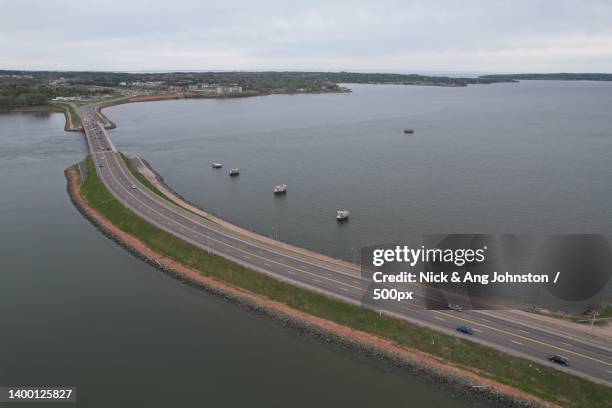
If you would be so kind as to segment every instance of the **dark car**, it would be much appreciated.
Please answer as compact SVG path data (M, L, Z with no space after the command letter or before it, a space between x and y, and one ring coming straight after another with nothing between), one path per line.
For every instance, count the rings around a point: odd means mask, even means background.
M569 359L560 355L556 354L551 354L553 355L549 355L548 360L550 360L552 362L566 366L569 366Z
M469 335L473 335L473 330L471 327L463 325L459 325L461 326L457 326L456 330L458 331Z

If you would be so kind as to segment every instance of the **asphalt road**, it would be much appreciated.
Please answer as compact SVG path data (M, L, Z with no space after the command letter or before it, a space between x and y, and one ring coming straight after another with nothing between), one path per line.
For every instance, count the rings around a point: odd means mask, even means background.
M245 235L192 213L150 191L131 174L103 128L95 119L92 106L78 108L78 112L82 119L88 145L98 172L107 188L130 209L153 224L197 246L236 262L286 281L359 304L371 283L361 278L359 268L342 261L329 260L296 252L268 241ZM511 352L559 369L572 372L612 386L612 347L594 343L545 328L503 319L492 314L473 311L458 312L449 310L430 311L416 308L408 302L388 302L389 314L478 342ZM548 362L547 356L554 353L570 358L570 367L564 367ZM456 332L457 325L466 325L474 329L473 337Z

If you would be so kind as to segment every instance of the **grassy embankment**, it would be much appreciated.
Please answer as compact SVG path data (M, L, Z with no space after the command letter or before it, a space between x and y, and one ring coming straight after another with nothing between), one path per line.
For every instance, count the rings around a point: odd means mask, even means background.
M540 310L531 310L528 312L548 317L571 322L584 325L590 325L592 315L588 314L578 315L580 314L571 314L563 312ZM596 318L594 325L597 326L606 326L612 322L609 320L600 320L603 319L608 319L612 318L612 305L605 305L600 308Z
M145 186L150 190L161 197L170 202L172 202L168 197L159 190L141 173L135 168L128 158L122 152L120 154L126 166L135 177Z
M167 196L162 192L154 185L141 173L134 166L129 160L129 158L122 153L120 153L121 156L130 172L145 186L153 192L161 197L167 201L171 203L176 204L172 199ZM188 208L183 208L187 211L202 218L207 219L208 218L191 210Z
M87 158L88 176L81 186L82 193L90 204L94 208L120 229L138 238L155 251L197 270L204 275L283 303L295 309L362 331L375 334L393 341L403 348L420 350L442 360L492 379L565 406L580 407L603 407L612 406L612 389L527 360L509 355L495 349L452 336L444 334L366 309L324 296L315 292L284 283L200 249L148 223L126 208L110 194L96 174L92 159Z
M74 108L71 104L67 103L56 102L52 102L49 106L54 107L58 107L60 111L64 111L69 115L71 123L77 128L82 126L81 119L79 115L76 112Z
M81 127L81 120L75 110L73 106L67 103L56 102L52 102L48 104L20 107L12 109L12 111L31 112L58 112L65 113L69 116L72 123L75 127Z

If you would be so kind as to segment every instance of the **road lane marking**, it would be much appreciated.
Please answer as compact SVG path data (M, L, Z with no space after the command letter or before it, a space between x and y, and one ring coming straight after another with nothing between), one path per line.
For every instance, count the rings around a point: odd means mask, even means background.
M523 346L524 344L515 340L511 340L512 343Z
M436 319L442 321L446 321L446 320L440 317L436 316L433 317Z
M534 339L532 339L509 332L508 331L488 326L466 319L456 317L454 318L487 327L493 330L511 335L516 337L523 338L529 341L537 343L576 355L611 366L612 364L595 358L568 350ZM118 185L126 191L130 195L132 195L130 191L119 182L113 171L109 168L108 172ZM323 277L326 279L342 285L348 286L363 291L363 288L354 286L340 281ZM311 275L319 276L288 265L275 261L271 261ZM187 228L207 238L206 234L194 230L190 227ZM231 248L231 245L216 239L212 239L223 244ZM196 224L206 228L211 228L206 226L196 222ZM154 211L160 213L145 203L143 203ZM152 200L157 205L164 207L156 201ZM116 163L119 168L123 173L123 170L120 165ZM184 217L190 222L194 222L194 220ZM118 159L113 155L115 163ZM481 319L484 321L491 322L486 319ZM444 314L444 313L436 311L437 313ZM258 256L257 257L264 259L266 259ZM455 316L447 315L451 317Z
M184 219L189 222L191 222L210 231L215 227L202 222L203 220L199 218L196 220L191 218L189 214L185 214L185 208L175 203L172 203L173 207L165 207L169 204L164 201L156 201L158 197L155 197L151 191L147 188L142 193L145 197L154 202L164 210L172 213ZM284 254L278 251L278 248L273 248L269 251L302 263L313 264L307 259L302 259L293 255ZM130 175L134 177L130 172L129 176L122 167L123 160L119 160L115 154L111 154L114 160L121 173L120 177L122 176L129 182ZM226 237L231 237L232 240L247 243L248 245L256 247L262 244L246 241L244 237L234 236L226 232L218 232ZM344 267L355 270L360 271L360 268L352 265L346 265L329 258L326 262L332 265ZM112 171L111 170L111 175L118 181ZM344 275L344 272L337 272ZM130 194L131 194L129 190L125 190ZM296 254L292 250L291 254ZM357 282L356 284L361 284L361 282ZM137 179L136 183L140 183ZM182 213L176 212L181 211Z
M612 367L612 363L607 362L594 357L593 357L557 346L535 339L527 337L501 329L491 326L487 325L457 316L451 315L447 313L439 311L432 311L435 313L441 314L447 316L483 327L502 333L525 340L531 342L556 349L567 353L575 355L594 361L607 365Z

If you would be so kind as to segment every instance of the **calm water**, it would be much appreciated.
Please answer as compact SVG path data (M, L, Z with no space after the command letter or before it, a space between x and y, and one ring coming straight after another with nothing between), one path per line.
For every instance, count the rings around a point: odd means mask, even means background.
M111 133L120 150L146 158L175 190L200 206L244 226L270 236L277 230L280 239L345 259L352 259L352 248L400 240L425 233L612 233L612 82L588 82L525 81L520 83L456 88L367 85L350 85L353 94L278 96L225 100L190 100L122 105L106 110L119 127ZM335 222L336 209L350 209L351 221L340 225ZM272 188L279 183L289 184L286 197L273 197ZM228 167L241 167L241 177L232 179L227 174ZM212 161L225 163L222 171L209 168ZM403 135L403 128L415 128L415 135Z
M473 401L421 379L319 343L178 282L147 266L101 235L72 206L65 191L64 168L85 156L85 145L80 133L63 133L64 115L4 114L0 116L0 232L0 385L77 385L79 406L95 407L274 406L413 406L456 407L491 406L487 403ZM190 142L209 136L220 153L224 143L235 138L237 147L251 139L253 129L244 129L245 134L212 136L212 129L181 136L178 130L171 134L186 144L173 147L187 154ZM191 161L205 191L209 157L217 156L201 144L203 151L188 160L179 155L173 160L183 166ZM272 165L281 144L253 152L253 164ZM145 156L172 167L172 153L165 157L148 153L164 148L161 139L152 138ZM246 173L234 186L236 190L256 179L253 167L240 163ZM288 198L285 208L289 211L298 195L297 181L289 180L296 190ZM247 116L249 103L270 103L263 99L240 102ZM147 109L165 109L173 105L146 104ZM149 116L145 109L131 126ZM133 142L117 137L135 153ZM186 106L215 108L216 104L178 105ZM191 121L188 111L178 123ZM275 133L261 130L264 139ZM286 132L276 131L280 142ZM233 160L240 161L237 148ZM188 191L186 183L176 187ZM263 161L258 155L268 152ZM228 165L232 158L223 156Z

